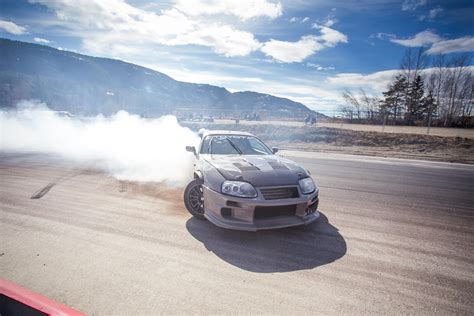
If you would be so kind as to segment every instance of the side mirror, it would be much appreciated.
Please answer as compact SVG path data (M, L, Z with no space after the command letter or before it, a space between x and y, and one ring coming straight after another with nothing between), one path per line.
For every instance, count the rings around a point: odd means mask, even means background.
M186 151L191 152L195 155L196 155L196 148L193 146L186 146Z
M272 147L272 151L274 155L275 154L279 151L279 148L276 147Z

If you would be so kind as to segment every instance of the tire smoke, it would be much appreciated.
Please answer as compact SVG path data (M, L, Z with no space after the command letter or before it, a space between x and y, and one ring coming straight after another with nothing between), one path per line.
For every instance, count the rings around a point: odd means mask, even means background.
M125 180L145 182L164 182L170 185L182 185L192 178L194 155L185 151L185 145L198 145L199 137L189 129L179 125L175 116L165 116L155 119L147 119L121 111L110 117L99 116L84 118L77 118L50 110L45 104L31 101L22 101L14 111L0 111L0 151L16 153L42 153L58 155L66 159L86 164L102 170L121 180Z

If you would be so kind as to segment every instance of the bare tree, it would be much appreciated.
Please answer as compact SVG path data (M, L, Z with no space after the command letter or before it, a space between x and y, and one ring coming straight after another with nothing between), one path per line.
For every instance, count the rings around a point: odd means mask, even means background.
M474 106L474 80L472 74L469 74L464 82L464 85L461 93L462 97L460 101L461 103L461 116L462 124L463 126L467 125L468 121L472 115L472 111Z
M378 97L374 96L368 94L365 89L359 87L359 94L357 95L347 89L343 90L342 96L346 102L345 106L340 107L340 111L344 113L346 117L350 117L351 121L354 117L359 121L365 118L372 123L376 121L377 117L380 100Z
M348 119L348 120L352 122L353 118L354 111L352 106L347 104L343 104L345 105L340 105L338 111L342 114L342 118Z
M444 119L443 126L450 126L454 121L456 117L461 116L463 105L465 105L466 101L472 98L472 75L470 70L470 66L471 59L469 55L463 55L458 57L454 57L448 64L447 73L443 91L444 97L442 101L442 114Z
M350 90L346 89L342 92L342 96L346 102L346 106L351 109L351 113L352 113L355 114L357 119L360 120L361 118L362 107L361 104L357 98ZM351 120L352 118L352 114L351 115Z
M457 125L466 126L471 123L474 107L474 75L473 66L471 66L472 58L469 54L448 58L442 54L435 57L431 68L427 69L429 59L426 53L426 49L422 47L418 49L407 49L402 59L399 71L383 95L382 102L377 97L371 96L362 88L355 94L347 89L341 94L347 104L341 108L347 117L359 119L366 118L372 122L378 121L381 117L378 113L378 109L384 118L392 114L394 123L400 118L404 117L404 124L415 124L425 121L428 125L435 124L446 126L452 126Z
M363 110L367 113L367 119L372 122L376 121L375 120L380 101L378 97L373 96L369 96L366 91L362 88L359 89L360 97L360 102L362 105Z
M417 49L409 48L406 50L401 62L400 67L402 75L406 78L409 85L418 75L422 75L421 71L427 67L429 63L429 58L425 53L427 48L421 47Z
M448 71L447 66L447 60L445 54L439 54L434 61L432 66L432 70L427 81L427 89L433 94L434 100L437 105L441 105L444 94L444 88L447 78Z

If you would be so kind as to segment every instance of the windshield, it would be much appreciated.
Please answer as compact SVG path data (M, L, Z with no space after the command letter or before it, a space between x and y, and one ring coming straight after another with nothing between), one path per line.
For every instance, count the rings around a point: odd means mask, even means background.
M200 152L202 154L225 155L268 155L272 154L271 150L262 142L254 136L232 135L217 135L215 136L208 136L203 140Z

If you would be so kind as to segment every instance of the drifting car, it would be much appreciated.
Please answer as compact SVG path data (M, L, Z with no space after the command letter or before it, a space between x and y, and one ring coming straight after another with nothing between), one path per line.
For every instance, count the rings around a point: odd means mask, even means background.
M309 171L290 160L275 155L279 148L269 149L260 139L250 133L229 131L206 131L201 134L201 140L197 149L193 146L186 146L186 150L193 153L196 158L194 174L194 180L187 185L184 194L184 202L187 209L194 217L207 220L220 227L230 229L252 231L279 228L309 224L318 220L320 214L318 210L319 198L319 189L311 177Z

